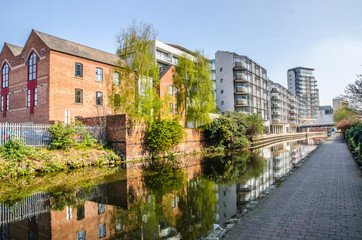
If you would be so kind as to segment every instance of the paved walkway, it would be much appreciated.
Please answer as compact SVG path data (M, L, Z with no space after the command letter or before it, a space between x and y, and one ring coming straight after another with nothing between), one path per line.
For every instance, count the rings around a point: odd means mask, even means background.
M267 197L260 201L258 205L233 226L223 239L362 239L362 178L345 144L340 140L338 135L325 141L323 145L313 153L309 159L295 172L284 181L280 187L270 193Z

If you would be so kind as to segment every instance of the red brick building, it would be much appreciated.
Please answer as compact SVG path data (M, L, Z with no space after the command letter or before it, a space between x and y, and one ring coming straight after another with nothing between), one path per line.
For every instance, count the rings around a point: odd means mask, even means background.
M29 122L36 123L49 123L55 121L69 122L77 116L85 117L105 115L111 113L107 109L107 81L113 81L114 76L113 69L119 60L118 56L88 47L40 32L33 29L24 47L15 46L6 42L0 53L1 107L0 122L23 123Z

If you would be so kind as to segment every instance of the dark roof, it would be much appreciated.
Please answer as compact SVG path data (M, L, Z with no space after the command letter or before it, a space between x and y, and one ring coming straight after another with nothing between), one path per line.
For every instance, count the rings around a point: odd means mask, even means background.
M14 55L15 56L21 55L20 54L23 48L12 44L6 43L5 43L9 48Z
M169 71L170 68L171 70L172 65L167 65L169 66L165 66L161 68L160 66L159 80L160 79Z
M66 40L50 35L40 32L36 30L33 30L44 42L50 49L56 51L72 55L91 60L111 65L116 65L119 60L119 58L117 55L109 53L89 47L79 44Z

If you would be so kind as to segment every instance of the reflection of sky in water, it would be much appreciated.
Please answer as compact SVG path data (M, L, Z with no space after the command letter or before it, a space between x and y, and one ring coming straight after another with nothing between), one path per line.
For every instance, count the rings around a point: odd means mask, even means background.
M292 169L295 164L315 148L317 142L310 140L308 141L292 141L279 143L262 149L253 154L236 153L232 155L205 159L189 156L179 159L184 167L184 171L187 175L187 179L176 177L172 174L167 178L164 173L151 175L152 185L146 179L150 179L140 164L130 166L120 174L108 176L100 181L101 183L85 190L61 194L51 197L51 193L36 193L11 207L1 203L1 220L0 236L4 239L16 238L23 239L107 239L115 237L122 239L147 239L152 238L197 239L204 237L220 224L224 223L249 201L256 198L276 180ZM120 180L119 175L124 176L126 172L127 178ZM162 182L157 182L159 176Z

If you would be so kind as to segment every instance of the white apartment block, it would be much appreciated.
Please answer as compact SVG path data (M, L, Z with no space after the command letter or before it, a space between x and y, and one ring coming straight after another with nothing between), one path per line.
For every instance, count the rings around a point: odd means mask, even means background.
M215 54L216 91L216 99L217 105L221 113L228 111L232 111L241 112L249 114L256 113L260 115L265 121L266 125L269 126L270 114L270 110L268 86L269 82L266 70L258 64L246 56L239 55L235 53L226 51L217 51Z

